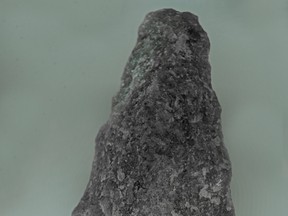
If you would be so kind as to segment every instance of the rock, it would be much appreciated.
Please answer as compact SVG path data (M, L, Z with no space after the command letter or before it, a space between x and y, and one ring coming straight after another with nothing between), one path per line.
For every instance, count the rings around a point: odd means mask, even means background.
M179 12L172 9L162 9L147 14L138 31L138 39L126 66L121 81L121 88L112 101L112 111L108 121L101 127L96 138L95 156L89 183L81 200L73 212L72 216L186 216L190 215L207 216L235 216L230 192L231 166L227 150L224 145L221 127L221 108L211 84L210 65L208 59L210 44L207 35L198 22L198 17L188 12Z

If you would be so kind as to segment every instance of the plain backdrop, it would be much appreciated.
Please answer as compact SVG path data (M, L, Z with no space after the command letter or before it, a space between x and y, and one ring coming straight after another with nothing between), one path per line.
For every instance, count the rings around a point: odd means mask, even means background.
M288 55L288 0L115 0L0 0L0 216L60 216L69 215L80 199L88 182L94 153L94 140L100 127L108 118L111 106L111 98L120 88L120 78L129 55L136 42L137 30L146 13L157 9L170 7L182 11L190 11L199 16L200 23L207 32L211 41L210 61L212 66L213 85L223 109L222 116L224 139L229 151L233 167L232 194L237 216L288 216L288 110Z

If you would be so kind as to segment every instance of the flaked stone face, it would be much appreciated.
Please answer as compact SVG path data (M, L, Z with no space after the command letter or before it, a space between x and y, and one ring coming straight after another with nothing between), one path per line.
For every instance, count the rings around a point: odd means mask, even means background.
M125 67L121 80L120 91L113 97L111 114L107 122L102 126L97 135L95 153L90 179L85 192L80 202L73 212L72 216L231 216L235 215L230 192L231 165L227 150L224 145L221 124L221 108L211 84L211 70L208 57L210 44L207 34L200 25L196 16L188 12L181 12L171 9L161 9L147 14L138 31L138 39Z

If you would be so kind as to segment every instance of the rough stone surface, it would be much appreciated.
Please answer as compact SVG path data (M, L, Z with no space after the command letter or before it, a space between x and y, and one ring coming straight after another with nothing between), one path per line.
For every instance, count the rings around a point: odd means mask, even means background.
M137 42L125 68L122 78L120 91L114 96L112 104L112 111L108 121L102 126L96 138L95 156L89 183L81 200L73 212L72 216L212 216L235 216L230 192L231 166L228 154L223 142L220 117L221 113L221 107L211 85L210 65L208 59L210 44L206 33L199 24L197 16L187 12L179 12L172 9L161 9L147 14L139 28Z

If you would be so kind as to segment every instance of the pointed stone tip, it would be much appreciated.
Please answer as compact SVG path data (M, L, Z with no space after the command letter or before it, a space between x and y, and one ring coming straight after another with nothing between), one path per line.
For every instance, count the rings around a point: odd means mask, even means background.
M175 10L176 9L170 8L165 8L161 9L149 12L147 15L148 16L153 16L151 15L156 16L183 16L192 19L198 20L198 16L188 11L183 11L183 12Z
M180 12L171 8L165 8L148 13L138 28L138 36L136 44L130 56L123 73L122 78L121 88L117 95L113 97L112 104L112 111L117 104L129 95L145 76L146 81L149 76L157 77L157 86L168 82L164 76L170 77L173 80L171 73L178 76L182 74L186 67L196 67L196 65L202 65L202 70L190 70L187 75L193 80L198 77L211 89L211 79L209 59L210 43L207 33L203 29L198 20L198 17L192 13L186 11Z
M170 24L171 26L178 27L185 25L199 26L198 27L197 31L204 31L199 23L199 21L198 16L192 13L187 11L181 12L171 8L163 8L165 9L161 9L150 12L145 16L143 23L145 23L151 21L155 22L160 21L166 24ZM176 25L172 25L176 23L175 22L181 26Z
M181 12L171 8L165 8L163 9L157 10L150 12L145 16L143 21L139 27L138 32L138 42L148 37L155 40L159 41L163 41L163 39L168 39L171 43L176 42L177 38L181 37L185 35L192 41L197 42L197 47L202 47L206 50L200 53L205 53L209 54L210 46L210 42L207 34L202 27L199 22L198 16L192 13L187 11Z

